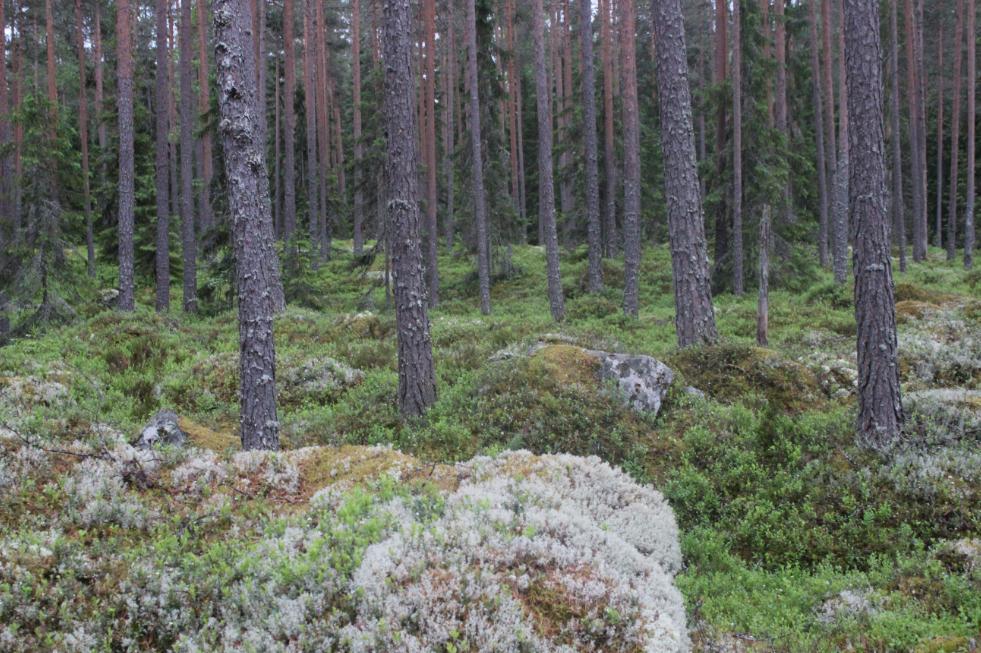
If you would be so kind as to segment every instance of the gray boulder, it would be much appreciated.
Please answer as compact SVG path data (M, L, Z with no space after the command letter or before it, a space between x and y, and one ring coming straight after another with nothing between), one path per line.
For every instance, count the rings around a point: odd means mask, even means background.
M139 437L132 444L135 448L147 449L160 444L183 446L187 441L188 435L180 428L178 415L171 410L162 410L155 415L143 429Z
M614 381L627 405L638 411L656 414L660 411L664 399L674 379L674 372L665 364L649 356L639 355L618 354L599 351L590 351L600 359L600 378L605 381Z

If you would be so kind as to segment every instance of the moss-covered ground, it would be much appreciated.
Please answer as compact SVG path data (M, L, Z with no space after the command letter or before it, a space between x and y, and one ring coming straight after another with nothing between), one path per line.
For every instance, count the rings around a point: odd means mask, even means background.
M825 272L778 261L771 292L770 348L755 347L755 294L714 298L721 344L679 352L675 344L671 268L667 247L649 248L641 265L641 317L627 320L620 309L622 263L606 261L607 289L593 296L585 292L585 250L564 253L562 261L568 320L559 326L549 319L542 248L515 246L509 271L494 278L491 316L479 314L472 260L459 249L440 258L441 303L430 315L440 398L424 419L401 422L395 404L397 383L394 317L379 279L340 249L326 267L291 279L293 304L275 321L284 449L326 444L341 448L299 460L299 489L288 497L243 491L243 501L208 512L206 529L175 513L167 530L114 526L64 531L59 537L91 549L155 550L158 556L192 556L218 578L248 572L222 564L224 532L271 528L291 504L338 480L355 493L388 466L402 465L420 485L452 483L443 464L512 448L599 456L665 493L678 517L686 566L677 581L685 597L695 650L875 651L967 651L977 644L981 627L981 500L978 465L981 461L981 275L944 262L940 251L896 277L903 391L909 396L907 433L902 444L886 454L861 449L853 441L854 321L850 287L837 288ZM237 449L237 327L234 309L195 316L153 314L149 289L142 289L142 308L129 316L99 307L94 291L74 324L30 335L0 349L0 422L55 449L85 437L96 423L133 435L158 408L175 409L196 446L224 455ZM673 366L679 377L657 418L633 413L595 379L593 358L580 356L578 347L652 355ZM39 531L71 501L44 480L58 474L59 456L52 454L47 469L2 492L0 533ZM107 603L122 569L95 567L96 583L57 584L41 561L30 596L13 597L11 584L0 584L0 614L14 615L13 601L31 601L55 615L64 601ZM323 527L338 556L355 555L359 536L376 525L357 521L360 499L353 495L337 522L357 524L349 531ZM543 590L531 606L537 615L556 611ZM53 587L89 587L78 597L50 596ZM390 445L402 454L355 449L353 445ZM146 647L167 647L166 634L156 633ZM174 509L163 491L150 504ZM48 621L40 615L30 622L42 635ZM549 344L530 356L525 353L537 341ZM705 398L683 391L687 385L700 389ZM107 286L114 271L99 270Z

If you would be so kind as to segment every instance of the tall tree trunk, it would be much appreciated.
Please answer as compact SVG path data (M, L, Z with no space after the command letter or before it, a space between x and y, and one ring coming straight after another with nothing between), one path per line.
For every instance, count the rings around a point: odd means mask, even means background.
M921 167L921 136L919 130L919 112L918 92L919 84L916 48L917 39L916 34L917 26L913 4L913 0L905 0L905 15L907 95L909 110L909 123L911 158L913 249L913 261L923 261L926 257L926 199L924 193L924 184L921 180L925 178L926 171Z
M777 130L782 134L789 144L790 135L788 121L787 78L787 42L784 0L775 0L775 26L776 96L774 106L775 122ZM789 224L794 221L794 215L793 196L789 176L784 191L783 220Z
M596 127L595 82L593 51L592 8L591 0L579 0L580 10L580 37L582 77L581 81L583 104L583 126L585 159L587 229L588 255L588 287L590 292L599 292L603 286L602 267L602 251L599 197L598 162L598 149Z
M760 221L759 230L759 280L757 314L757 327L756 336L757 344L762 347L768 346L768 330L769 298L768 294L769 286L769 254L771 237L770 212L770 205L764 205Z
M100 183L105 185L108 173L105 153L108 147L108 139L107 126L103 116L105 110L104 85L104 69L101 27L101 2L96 2L94 12L94 25L93 29L95 69L94 73L95 83L95 95L94 100L95 106L97 139L99 150L99 157L102 162L100 166Z
M296 119L294 108L295 86L294 31L294 0L284 0L283 25L285 81L284 86L284 179L283 236L285 240L290 241L294 238L296 227L296 216L295 149L294 140Z
M817 169L819 200L819 219L818 246L819 262L822 267L827 267L829 260L828 242L829 228L829 200L824 119L820 61L819 57L820 47L817 25L817 5L821 0L809 0L811 74L812 78L812 94L815 117L815 137L817 153Z
M87 273L89 277L95 277L95 253L92 217L89 163L89 143L88 106L86 76L85 42L81 0L75 0L75 10L77 45L79 69L79 104L78 109L79 135L81 151L81 163L83 194L83 210L86 229ZM5 98L0 104L0 111L6 111L6 103ZM3 26L2 12L0 12L0 26ZM3 128L0 124L0 137L3 137ZM0 85L5 85L5 80L0 77ZM0 58L0 66L2 66L2 58Z
M155 306L157 311L162 312L169 310L170 300L169 231L170 206L169 201L168 155L169 151L169 123L168 108L170 89L170 82L168 76L168 24L169 0L156 0L155 5L156 74L155 83L156 112L155 121L156 130L155 143L156 239L155 266L156 280Z
M119 294L118 306L121 311L131 311L135 309L134 290L134 207L135 203L134 158L133 82L134 66L133 60L131 14L129 0L116 0L117 17L116 21L117 63L117 101L119 148L118 194L119 198L118 217L119 264Z
M885 184L882 91L878 4L876 0L844 0L845 55L847 63L848 109L852 122L849 132L850 169L849 196L850 211L855 221L855 285L859 403L858 435L867 445L883 448L899 439L904 417L900 394L898 353L889 239L889 222L886 204L887 193Z
M605 230L605 253L608 258L614 256L618 249L618 243L616 221L616 204L617 190L614 122L613 63L613 36L611 26L611 10L612 0L600 0L603 72L604 114L604 138L605 210L604 220Z
M171 216L177 216L180 212L180 199L179 195L180 185L178 173L178 138L171 137L169 141L170 149L169 155L170 165L169 177L170 181L170 196ZM168 111L169 123L172 129L176 129L179 125L177 109L177 100L179 92L179 80L174 63L175 56L170 56L168 60L168 77L171 83L171 92L168 99ZM168 7L169 33L169 50L172 54L178 50L177 41L177 19L175 15L174 7Z
M833 230L832 247L834 277L836 284L845 284L848 274L849 214L848 203L849 161L848 138L848 112L844 34L843 29L844 22L842 4L842 0L838 0L839 10L839 80L839 129L838 140L839 150L834 181L834 209L832 215L832 226Z
M362 185L362 164L364 153L362 141L362 126L361 97L362 90L361 69L361 15L360 0L352 0L352 94L354 157L353 171L354 193L353 216L353 248L355 256L359 256L363 253L364 241L363 233L364 211L364 195Z
M532 26L535 52L535 63L539 149L538 153L539 175L539 219L544 235L544 244L546 248L547 278L549 302L552 316L555 321L562 321L564 317L564 299L562 291L559 261L559 248L555 217L552 141L552 115L545 57L544 30L544 9L542 0L533 0L533 22Z
M409 12L409 0L385 0L383 32L385 70L384 85L384 123L387 136L386 183L388 190L388 222L393 231L391 238L398 342L399 380L398 399L401 414L408 417L422 415L436 401L436 387L429 322L425 300L426 290L422 270L423 259L419 234L419 216L417 181L419 153L417 149L414 78L411 73L410 58L410 36L412 29ZM472 0L469 11L473 19Z
M571 7L573 0L563 0L562 51L560 58L563 77L563 93L561 110L563 118L562 139L571 141L573 128L573 53L572 36L573 32ZM563 146L560 156L560 199L566 232L570 234L576 229L576 214L573 173L573 163L572 148Z
M906 253L906 229L905 206L903 191L903 167L901 146L902 140L899 93L898 43L899 39L898 28L898 4L900 0L890 0L890 58L889 62L891 81L891 108L890 115L892 136L891 140L892 164L892 194L891 203L893 232L899 248L900 271L905 273L907 264Z
M953 261L956 255L956 230L958 215L959 146L961 115L962 82L961 78L964 34L964 0L956 0L956 17L953 78L954 82L951 122L950 170L946 243L947 261Z
M943 62L944 41L943 22L940 22L938 38L938 70L937 79L938 89L937 112L937 124L936 133L937 137L936 154L936 191L935 214L935 247L943 248L943 223L942 218L943 210L943 171L944 119L944 89Z
M273 333L276 287L280 281L269 274L271 269L262 259L275 255L267 224L271 224L268 180L266 171L263 120L257 111L256 63L251 45L247 0L214 0L215 48L221 133L236 262L236 279L238 291L240 356L240 430L243 449L279 449L275 380L275 347Z
M976 15L975 0L966 0L967 22L966 28L967 40L967 148L966 156L967 160L967 173L964 238L964 269L971 269L973 265L973 253L975 245L975 220L974 216L975 196L975 126L977 117L975 108L976 96Z
M0 214L3 220L9 220L12 226L16 223L16 219L11 215L12 207L10 202L13 186L13 182L10 167L10 158L5 149L10 139L10 128L8 100L6 61L6 38L7 24L4 17L4 3L0 0L0 33L4 34L0 42L0 84L0 153L0 196ZM0 340L4 337L6 331L0 331ZM11 39L15 32L11 29Z
M727 78L727 0L716 0L715 25L716 32L714 66L714 83L719 89L725 85ZM729 247L729 233L727 192L722 191L715 218L715 272L718 278L728 259ZM725 101L720 101L718 107L715 150L717 184L724 184L725 171L728 154L726 135L727 114Z
M444 139L444 161L446 193L446 211L444 219L444 229L447 249L452 249L453 244L455 213L455 169L454 162L456 123L459 115L456 111L457 85L456 73L457 69L456 26L453 8L455 3L451 0L447 5L447 21L448 45L445 55L446 59L445 72L446 101L444 111L447 123Z
M23 163L22 154L24 135L23 124L18 122L13 129L14 151L13 199L14 217L14 229L20 229L22 225L22 205L21 182L23 175ZM13 80L12 97L13 110L17 111L21 108L23 97L23 65L22 44L23 38L16 10L11 18L17 38L12 45L11 59Z
M46 55L47 66L46 70L47 98L50 104L51 118L49 126L49 134L53 141L56 132L58 109L57 78L54 25L52 5L52 0L45 0Z
M193 201L193 140L194 114L192 92L192 69L191 60L192 54L191 33L191 0L181 0L181 18L179 34L180 66L179 74L180 78L180 200L183 276L183 308L185 312L193 312L197 310L196 242L195 221Z
M718 340L710 291L710 280L700 192L695 163L695 152L683 17L679 0L651 0L657 61L657 75L662 147L664 154L665 187L674 283L677 339L681 347Z
M198 93L198 112L200 120L204 120L210 109L209 74L209 61L207 51L207 6L205 0L197 0L198 26L198 56L199 60L198 73L199 88ZM199 212L200 228L202 232L213 227L213 215L210 197L210 188L213 175L213 150L211 129L204 129L200 136L201 176L202 186L199 198ZM259 89L265 89L260 85Z
M273 230L275 239L281 237L282 231L282 182L280 166L281 141L280 78L280 59L277 51L274 67L274 146L273 167L274 165L273 180L274 185L272 198L273 206Z
M733 96L733 185L732 283L733 291L736 295L742 295L744 291L742 214L742 103L741 0L734 0L732 12L733 16L732 76Z
M624 157L624 204L623 227L624 251L624 313L635 318L639 312L638 299L639 273L641 254L640 203L640 131L638 109L635 52L636 15L634 0L620 0L622 27L621 34L622 60L622 85ZM689 129L691 117L689 112Z
M439 300L438 245L437 212L438 197L437 182L435 73L436 75L435 0L423 0L423 23L425 42L425 72L424 99L426 123L424 129L426 134L424 159L426 167L426 204L427 258L426 265L429 307L435 307Z
M490 262L485 190L483 175L482 143L480 111L480 100L478 84L478 55L476 39L476 21L475 0L466 0L465 4L467 12L465 33L468 51L467 72L469 83L470 110L471 162L473 178L474 210L478 258L478 271L481 313L490 314ZM390 0L400 4L404 0Z
M304 45L303 58L304 107L306 130L306 148L308 172L306 176L308 215L308 229L311 251L315 252L320 234L319 215L319 191L321 170L317 162L317 94L315 88L316 72L315 68L316 56L313 45L315 41L312 31L315 24L315 3L320 0L306 0L303 25ZM311 257L311 265L314 270L319 269L320 257L315 253Z
M828 157L828 176L834 187L834 178L837 172L837 141L835 127L835 94L832 70L834 54L831 45L831 38L833 30L830 14L830 8L832 0L822 0L822 44L823 60L822 64L825 107L826 135L826 146ZM831 207L833 213L833 205L835 201L834 190L832 190Z
M329 255L333 221L330 215L330 194L329 173L335 169L331 164L331 138L329 122L328 69L326 42L327 36L323 10L323 3L318 0L315 4L315 25L313 34L316 56L316 76L317 124L320 166L321 164L320 185L319 235L317 240L320 246L320 258L325 261Z

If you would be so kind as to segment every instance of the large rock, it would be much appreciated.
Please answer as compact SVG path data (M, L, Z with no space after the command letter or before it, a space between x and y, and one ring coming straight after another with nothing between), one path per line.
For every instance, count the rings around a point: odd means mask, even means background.
M139 437L132 443L134 447L144 449L163 444L182 446L187 442L187 434L181 428L177 414L169 410L162 410L156 414L142 430Z
M660 411L664 399L674 379L674 373L667 365L649 356L639 355L616 354L599 351L592 351L600 360L599 374L602 380L616 382L621 395L628 405L638 411L656 414Z

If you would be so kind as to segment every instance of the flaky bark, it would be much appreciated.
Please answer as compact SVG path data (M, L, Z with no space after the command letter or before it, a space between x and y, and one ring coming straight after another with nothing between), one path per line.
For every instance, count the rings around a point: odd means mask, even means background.
M262 258L275 255L263 223L271 222L268 184L264 152L262 117L257 115L256 64L250 41L250 27L247 0L214 0L215 49L221 133L236 262L236 279L239 302L240 376L240 428L243 449L279 449L275 380L275 348L273 336L273 317L276 310L273 289L278 280L271 278Z
M733 17L732 47L733 123L733 190L732 259L732 286L734 294L742 295L744 291L742 204L743 185L742 184L742 85L741 0L734 0L732 13Z
M552 114L545 56L544 33L544 11L542 0L533 0L533 34L535 54L535 70L539 143L538 153L539 175L539 220L542 226L546 251L548 294L551 313L554 320L559 321L564 320L564 300L562 292L559 262L559 249L555 216L552 140Z
M397 326L399 385L398 395L400 411L405 416L419 416L436 401L436 390L420 238L417 175L418 153L414 79L411 68L409 0L386 0L384 4L383 34L385 75L384 80L384 123L387 140L385 172L388 195L388 223L392 231L391 246Z
M684 24L679 0L651 0L657 60L658 99L660 108L662 149L664 154L665 185L676 310L676 327L678 342L681 347L718 340L711 298L707 251L703 223L703 213L696 169L690 93L688 81Z
M623 226L624 256L624 292L623 307L626 315L636 317L639 309L638 301L639 272L641 253L640 207L640 131L638 109L634 34L636 29L636 16L634 0L621 0L621 14L622 24L621 37L623 73L622 84L624 157L624 203ZM689 99L688 118L691 130L691 112Z
M596 125L595 79L593 53L592 8L591 0L579 0L580 15L579 20L582 77L581 81L583 104L583 124L585 164L588 259L588 288L590 292L597 292L602 289L603 282L602 271L602 249L599 198L598 159L598 149Z
M962 80L961 78L963 50L963 42L964 0L956 0L956 17L953 80L954 78L951 125L950 168L949 182L948 213L946 229L946 253L948 262L954 260L956 253L956 230L958 215L959 145L961 117Z
M900 120L898 52L898 4L900 0L890 0L890 26L891 38L889 63L891 80L891 109L890 113L892 166L891 174L892 188L891 204L893 233L899 249L900 272L906 271L906 222L903 189L902 136Z
M473 179L474 209L478 258L478 272L481 312L488 315L491 309L490 298L490 263L486 200L483 173L483 163L479 89L477 72L478 68L477 57L475 0L466 0L466 27L465 32L468 52L467 69L470 102L471 164Z
M826 267L829 262L828 238L829 234L829 200L824 118L823 113L824 107L823 103L819 54L820 50L817 25L817 4L821 0L809 0L810 42L811 73L812 81L812 98L815 120L815 136L817 155L817 177L819 197L819 216L818 249L820 266Z
M169 201L169 123L168 106L170 90L170 83L168 73L168 0L156 0L155 14L156 64L155 78L156 126L155 143L156 239L155 266L156 284L155 306L157 311L168 311L170 302L169 227L170 212Z
M195 312L197 308L197 285L196 264L197 242L196 238L193 193L193 175L192 166L194 117L192 91L191 0L181 0L181 18L179 34L180 42L180 61L179 65L180 89L180 203L183 275L183 308L185 312Z
M83 194L83 210L86 230L87 274L91 277L95 277L95 253L91 201L89 162L89 143L88 106L86 76L85 45L81 0L75 0L75 9L78 62L79 68L79 105L78 110L79 136L81 151L81 163ZM3 100L0 104L0 111L4 111L7 103ZM0 76L0 85L5 85L5 80ZM4 136L2 132L3 128L0 124L0 139ZM2 15L0 15L0 30L3 25ZM0 68L4 64L0 58ZM4 143L0 140L0 145Z
M134 311L134 210L135 206L133 92L133 62L131 14L129 0L117 0L116 38L117 44L117 104L119 147L118 191L119 291L118 308L123 311Z
M976 17L975 0L966 0L967 22L966 26L967 42L967 150L966 154L967 172L964 238L964 267L969 270L973 265L973 252L975 244L975 220L974 216L975 196L975 175L976 155L975 135L976 113L975 105L976 99Z
M889 245L889 222L886 204L887 193L885 182L881 62L878 4L876 0L844 0L845 53L847 70L848 108L851 123L848 142L850 171L849 204L855 227L855 290L859 402L858 435L863 442L874 447L885 447L898 439L903 422L903 410L900 397L899 374L893 283Z

